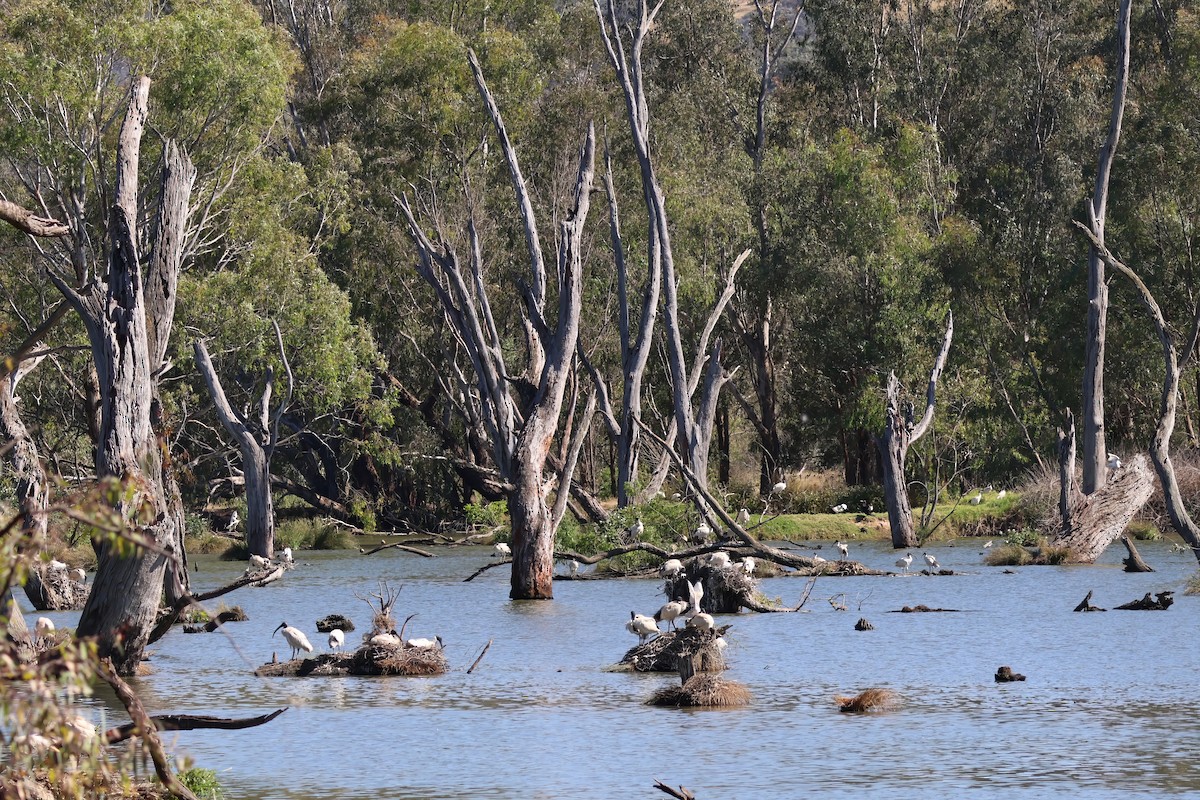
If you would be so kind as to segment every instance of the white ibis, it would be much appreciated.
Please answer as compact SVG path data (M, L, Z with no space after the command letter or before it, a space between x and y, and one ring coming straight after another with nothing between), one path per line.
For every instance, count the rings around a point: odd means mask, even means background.
M48 565L51 570L60 571L64 571L68 569L67 564L61 561L56 559L52 559Z
M772 488L771 494L777 494L781 493L787 489L787 485L786 481L781 481L774 484Z
M923 558L930 569L935 571L940 570L940 566L936 557L928 553L923 553Z
M689 619L685 626L688 628L697 629L703 631L712 630L715 626L715 620L709 613L699 613Z
M226 528L227 532L232 532L237 530L240 520L237 510L236 509L232 511Z
M40 638L44 638L55 631L55 625L48 617L42 616L37 619L35 626L35 633Z
M731 562L729 554L724 551L717 551L712 553L708 560L709 566L715 569L723 569L728 568Z
M645 528L643 521L638 519L631 529L632 536L639 540L642 538Z
M897 567L901 567L907 573L913 559L912 553L906 553L905 556L899 559L895 562Z
M697 527L695 531L694 538L698 541L704 541L708 536L712 534L712 528L705 522L701 522Z
M573 578L576 576L581 566L580 562L578 560L572 559L570 563L570 574Z
M394 631L387 632L374 635L370 640L370 644L380 647L391 647L393 648L402 646L404 643Z
M989 540L983 545L984 549L992 548L993 544L993 540Z
M1006 497L1007 493L1006 489L1001 489L997 494L997 500L1002 499Z
M753 557L747 556L741 562L742 571L747 575L753 575L756 568L756 561Z
M640 643L644 643L650 635L659 633L656 620L652 617L641 615L631 611L631 620L625 624L626 629L632 633L639 636Z
M665 577L669 578L673 578L678 575L683 571L683 563L678 559L669 559L664 561L660 568L660 574Z
M841 560L845 560L848 559L848 545L839 540L835 542L835 545L839 551L841 556Z
M86 582L86 572L81 568L77 568L70 571L71 578L80 583Z
M690 605L689 601L679 600L669 602L664 605L655 613L654 618L655 622L666 621L670 625L673 630L676 627L675 620L686 613Z
M328 645L331 650L335 651L340 649L344 643L344 633L340 628L335 628L330 631L328 638Z
M677 501L682 499L682 496L680 492L674 492L672 495L672 499Z
M741 508L736 518L736 521L739 526L744 526L750 522L750 514L747 508Z
M428 638L417 638L406 640L405 645L410 648L423 648L442 647L442 641L440 636L436 636L432 639Z
M501 542L495 544L493 548L493 557L511 557L511 548L507 543Z
M827 563L827 560L819 555L814 555L812 558L814 565L818 564Z
M1107 466L1109 470L1115 471L1121 469L1122 463L1118 455L1111 453L1107 453Z
M689 603L689 607L688 614L693 616L701 612L701 602L704 595L704 589L703 584L699 581L688 583Z
M285 547L282 552L282 560L286 563L293 563L294 559L292 549L289 547Z
M983 491L979 491L975 496L971 497L969 501L970 505L980 505L983 499L982 492Z
M292 649L292 654L291 658L294 659L299 651L312 652L314 648L303 632L296 628L288 626L286 622L283 622L273 631L272 636L277 632L282 631L283 638L288 642Z
M265 568L270 564L270 560L265 557L255 554L251 554L249 557L249 563L252 568L256 570Z

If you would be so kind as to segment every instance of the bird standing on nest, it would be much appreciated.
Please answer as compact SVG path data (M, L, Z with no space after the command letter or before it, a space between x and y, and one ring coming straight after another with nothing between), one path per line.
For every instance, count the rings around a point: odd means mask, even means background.
M711 630L715 628L715 620L709 613L699 613L688 620L686 627L703 631Z
M312 652L314 648L302 631L293 627L288 626L286 622L281 622L280 626L276 628L272 635L282 630L283 637L292 648L292 653L291 658L295 659L298 652L302 650L306 652Z
M667 621L672 629L676 628L675 620L687 612L690 605L689 601L679 600L669 602L664 605L655 613L654 618L655 622L662 621Z
M339 650L342 646L344 642L344 633L340 628L335 628L329 632L328 643L330 650L335 651Z
M840 540L835 542L835 545L839 551L841 556L841 560L848 560L848 545Z
M625 624L626 629L632 633L639 636L640 643L645 643L646 639L651 635L660 633L655 619L644 615L637 614L631 611L631 620Z
M741 562L742 571L747 575L753 575L756 568L756 561L753 557L747 556Z
M712 553L708 560L709 566L715 569L723 569L728 568L731 562L729 554L724 551L717 551Z

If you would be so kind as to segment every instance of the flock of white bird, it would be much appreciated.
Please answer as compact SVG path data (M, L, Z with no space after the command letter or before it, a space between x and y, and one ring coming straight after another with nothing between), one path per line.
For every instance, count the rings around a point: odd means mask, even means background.
M624 624L627 631L638 636L642 644L650 637L662 633L658 623L666 622L672 630L677 630L677 621L683 618L686 629L712 630L716 627L714 618L700 608L704 593L703 584L699 581L687 581L682 560L672 558L665 561L660 568L660 574L671 582L682 576L687 582L688 600L673 600L666 603L652 616L630 612L630 620ZM754 557L746 557L735 563L726 551L716 551L707 558L706 565L709 569L722 570L737 569L751 576L757 567ZM717 646L722 648L726 645L722 638L717 638Z

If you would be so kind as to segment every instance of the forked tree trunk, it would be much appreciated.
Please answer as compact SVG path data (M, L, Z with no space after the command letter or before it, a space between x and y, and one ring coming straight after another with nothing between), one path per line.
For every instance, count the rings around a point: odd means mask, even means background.
M953 335L953 315L948 312L946 333L928 382L925 408L921 421L914 426L912 405L903 405L900 394L900 383L894 371L889 374L886 398L886 418L884 430L875 439L881 457L883 490L888 513L893 548L910 549L919 546L907 489L905 462L909 447L925 434L932 422L934 414L937 382L945 365Z

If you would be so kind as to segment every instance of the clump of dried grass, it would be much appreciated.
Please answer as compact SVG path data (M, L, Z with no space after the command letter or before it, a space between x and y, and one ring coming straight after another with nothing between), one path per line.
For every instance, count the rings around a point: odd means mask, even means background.
M672 707L738 707L747 705L751 699L751 693L745 685L737 682L726 680L714 673L698 673L681 686L672 686L660 690L648 701L648 705Z
M444 674L448 669L448 663L441 647L409 647L367 643L354 652L350 668L351 674L362 675L380 675L427 676Z
M1039 540L1037 545L1030 549L1014 543L1009 543L991 550L985 558L985 564L992 566L1060 565L1069 562L1071 553L1068 547L1054 543L1044 538Z
M893 691L882 688L870 688L854 696L834 696L839 707L839 711L847 713L861 713L890 711L899 707L899 697Z
M1200 571L1198 573L1190 577L1187 582L1184 592L1185 595L1200 595Z

